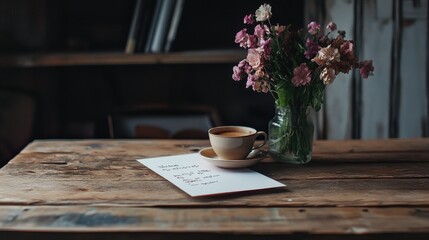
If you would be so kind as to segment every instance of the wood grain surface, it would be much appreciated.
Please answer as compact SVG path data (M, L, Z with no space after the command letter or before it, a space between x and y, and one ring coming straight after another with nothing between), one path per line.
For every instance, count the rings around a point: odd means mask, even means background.
M19 239L44 238L50 239L69 238L89 239L96 238L135 239L148 237L158 239L214 239L220 237L227 239L278 239L287 236L291 239L376 239L388 237L392 239L429 239L429 139L408 139L328 141L315 141L313 159L308 165L294 165L278 163L268 157L251 169L287 184L286 188L193 198L139 163L135 159L176 154L194 153L210 144L204 140L39 140L33 142L0 171L0 236Z

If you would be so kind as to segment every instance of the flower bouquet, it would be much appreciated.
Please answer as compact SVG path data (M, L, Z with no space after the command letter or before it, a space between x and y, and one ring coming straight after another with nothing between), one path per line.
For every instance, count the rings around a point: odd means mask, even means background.
M309 109L320 110L324 97L324 90L327 85L332 84L339 73L348 73L353 69L358 69L363 79L373 74L374 68L371 60L359 61L355 54L354 41L346 39L345 31L337 31L336 23L330 22L326 27L327 31L324 33L321 25L315 22L308 23L307 29L301 29L297 31L293 31L290 25L272 25L270 20L272 16L271 6L263 3L255 13L244 16L244 25L253 26L253 34L249 34L247 27L240 30L235 37L235 42L247 50L247 57L234 66L232 77L235 81L246 80L246 88L252 87L255 92L271 93L275 100L276 114L268 127L270 152L276 160L295 163L307 163L311 158L312 144L314 128L308 115Z

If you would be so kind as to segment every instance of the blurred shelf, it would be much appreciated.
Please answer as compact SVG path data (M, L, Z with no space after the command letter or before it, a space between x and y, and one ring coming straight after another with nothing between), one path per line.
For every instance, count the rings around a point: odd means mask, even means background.
M136 54L126 54L122 52L85 53L59 53L37 54L31 54L0 56L0 67L20 67L24 68L41 67L77 66L96 65L128 65L151 64L209 64L232 63L236 63L246 57L245 51L241 50L211 50L209 51L197 51L151 54L140 53Z

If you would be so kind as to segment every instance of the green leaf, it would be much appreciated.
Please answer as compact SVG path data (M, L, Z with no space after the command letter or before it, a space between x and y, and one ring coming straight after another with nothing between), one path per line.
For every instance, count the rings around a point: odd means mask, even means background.
M311 100L311 105L315 111L319 111L324 100L324 91L325 85L322 83L317 83L313 86L312 90L311 95L312 102Z

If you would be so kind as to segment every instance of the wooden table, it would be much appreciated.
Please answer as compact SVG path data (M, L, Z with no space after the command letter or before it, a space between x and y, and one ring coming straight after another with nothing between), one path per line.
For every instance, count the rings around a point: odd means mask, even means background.
M110 239L313 239L429 239L429 139L411 139L405 140L357 141L315 141L312 162L303 166L274 163L269 158L251 168L261 173L289 185L284 189L275 189L208 197L192 198L135 160L141 158L194 152L209 145L207 141L185 140L129 141L107 140L63 141L46 140L33 142L0 171L0 239L32 238L37 239L89 239L93 238Z

